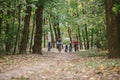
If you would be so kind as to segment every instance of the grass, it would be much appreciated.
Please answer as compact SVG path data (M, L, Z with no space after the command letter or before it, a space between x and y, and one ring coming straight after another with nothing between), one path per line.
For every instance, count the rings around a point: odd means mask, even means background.
M13 76L12 80L28 80L30 79L23 76L20 77L14 78Z
M108 59L107 56L108 56L106 52L104 51L93 50L89 50L87 51L80 51L77 53L81 58L85 58L84 61L86 62L84 62L86 66L90 67L88 68L100 69L104 69L108 70L109 69L110 70L111 68L111 70L117 67L120 68L120 59ZM87 59L89 60L86 60Z
M107 57L107 53L102 51L94 50L89 50L85 51L81 51L83 52L79 51L77 54L81 57Z

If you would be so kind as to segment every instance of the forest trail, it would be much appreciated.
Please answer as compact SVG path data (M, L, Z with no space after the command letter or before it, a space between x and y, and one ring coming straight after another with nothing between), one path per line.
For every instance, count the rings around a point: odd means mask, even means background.
M30 79L31 80L46 80L46 78L52 76L53 74L54 76L53 71L55 71L55 68L61 68L60 65L66 61L68 61L78 59L78 56L76 54L72 53L66 53L63 51L60 53L58 53L58 51L54 49L52 51L48 52L43 52L46 53L42 56L39 57L45 57L43 58L45 59L41 61L43 62L41 62L37 61L30 66L22 66L18 68L13 69L0 73L0 80L10 80L14 79L13 80L18 78L22 76L23 76ZM46 51L45 49L44 51ZM44 59L42 58L40 58L42 59Z
M60 53L58 53L58 51L54 49L50 52L44 52L44 54L42 55L26 55L30 57L28 57L24 58L23 62L21 63L18 62L23 59L17 60L19 67L14 67L14 61L12 66L9 64L9 68L11 66L13 67L10 69L1 71L0 76L0 80L120 80L119 74L110 75L110 74L103 74L102 72L98 72L96 73L94 69L88 67L85 63L93 59L91 58L82 58L80 57L76 54L74 52L70 53L66 53L63 51ZM99 59L95 59L98 61L99 61ZM31 58L32 59L27 59L27 58ZM27 64L31 64L29 65L25 65ZM46 51L46 49L43 50ZM20 58L15 58L18 59ZM84 52L83 50L82 52ZM26 64L24 64L25 62ZM109 77L106 77L107 76Z

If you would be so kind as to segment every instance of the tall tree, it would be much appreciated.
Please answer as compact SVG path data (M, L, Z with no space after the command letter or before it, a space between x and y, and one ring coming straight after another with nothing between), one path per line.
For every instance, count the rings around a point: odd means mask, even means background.
M3 23L2 17L3 13L1 9L0 12L0 35L1 37L2 29L2 21Z
M30 43L30 47L29 51L31 52L32 48L33 40L35 28L35 19L36 21L35 17L36 18L34 14L33 17L33 25L31 35Z
M5 46L6 52L10 52L11 47L10 46L10 40L9 40L11 36L10 33L10 21L9 20L11 16L11 12L8 8L7 12L7 16L8 18L6 22L6 32L5 30L6 36L6 41ZM12 3L8 2L7 7L10 7L11 9L11 4Z
M31 8L29 0L26 0L27 6L26 4L26 9L25 13L26 13L24 20L24 25L23 34L21 42L20 51L19 53L26 53L27 45L27 44L29 40L29 34L30 20L31 14L32 8Z
M59 26L58 17L59 16L52 16L54 19L53 23L53 27L55 35L55 38L57 42L59 38L61 38L60 34L61 36L61 34Z
M50 2L54 0L38 0L37 4L36 5L37 8L35 12L36 18L36 30L34 40L34 44L32 50L33 48L33 53L43 54L42 53L42 29L43 25L42 27L43 19L43 12L45 4Z
M85 25L85 30L86 42L86 49L89 49L89 41L88 32L87 25Z
M68 31L69 38L71 43L73 42L72 39L71 30L69 26L67 31Z
M5 46L6 52L9 52L10 50L10 46L8 38L9 38L9 34L10 26L8 21L7 20L6 29L6 39L7 37ZM7 11L7 15L10 16L10 11Z
M16 37L14 48L13 54L17 53L16 52L17 45L19 37L20 32L21 20L21 4L19 4L18 7L18 27Z
M94 29L92 27L91 32L91 48L93 48L93 42L94 36L93 31Z
M56 42L58 38L57 34L57 31L55 23L53 23L53 28L55 36L55 40Z
M109 58L120 58L120 11L119 12L115 13L113 9L115 8L118 9L115 5L119 5L120 6L120 2L119 0L105 0L105 4L106 14L106 18L107 24L106 22L107 26L107 34L108 44L108 48ZM119 6L119 11L120 9L120 8Z
M56 24L55 22L56 26L58 39L57 40L60 38L61 38L61 33L59 25L59 19L57 15L55 19L56 19Z
M56 48L55 47L55 41L53 32L52 21L51 23L51 18L49 16L49 24L50 28L51 36L52 47Z
M80 31L82 32L82 35L84 48L85 50L87 48L86 43L85 34L84 30Z
M36 31L34 41L33 49L33 53L43 54L42 53L42 25L43 19L43 15L44 3L43 5L42 3L38 5L35 13L36 17Z
M78 25L78 37L79 41L80 49L83 49L82 45L83 47L81 37L80 31L81 33L80 28Z

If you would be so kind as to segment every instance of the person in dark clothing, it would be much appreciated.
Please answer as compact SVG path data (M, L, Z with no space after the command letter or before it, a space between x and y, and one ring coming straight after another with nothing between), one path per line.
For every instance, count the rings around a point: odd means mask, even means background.
M69 43L69 52L73 51L72 50L72 43Z
M48 42L48 51L50 51L51 47L51 42Z
M65 52L68 52L68 45L66 43L65 48Z
M57 48L60 53L62 49L62 40L60 38L57 42Z

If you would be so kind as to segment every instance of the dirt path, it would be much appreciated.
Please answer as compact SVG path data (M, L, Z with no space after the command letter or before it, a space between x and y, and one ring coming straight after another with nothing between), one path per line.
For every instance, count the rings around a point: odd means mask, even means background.
M107 60L106 58L96 57L80 57L76 54L74 52L72 53L65 53L63 50L60 54L56 49L52 49L51 52L44 52L44 55L34 55L36 54L28 55L21 55L16 58L17 57L13 57L19 61L13 62L14 63L19 62L16 64L19 64L19 67L15 67L14 68L13 64L9 66L9 67L13 66L13 68L9 69L5 68L7 70L1 70L4 72L0 73L0 80L120 80L120 70L117 71L118 67L114 72L112 69L110 64L110 67L111 68L105 68L104 64ZM24 63L29 64L31 65L24 65ZM10 57L10 59L8 61L12 59ZM46 49L43 50L46 51ZM25 58L22 57L24 56ZM11 60L14 61L16 60ZM84 52L83 54L85 54ZM108 64L108 62L106 63ZM25 57L26 56L28 57ZM21 60L18 60L19 59ZM109 62L110 63L110 60Z
M14 79L18 77L18 78L22 76L23 76L30 79L31 80L47 80L47 76L48 77L51 75L49 74L54 75L53 72L55 67L57 68L61 68L60 67L59 65L65 63L63 62L68 61L73 59L77 59L79 57L75 54L71 53L64 53L64 51L63 51L60 53L59 53L55 50L52 51L54 52L49 52L43 55L44 58L45 56L44 61L40 62L39 61L35 62L36 63L31 66L23 66L19 68L10 70L2 73L0 73L0 80L10 80ZM53 70L51 70L52 68Z

